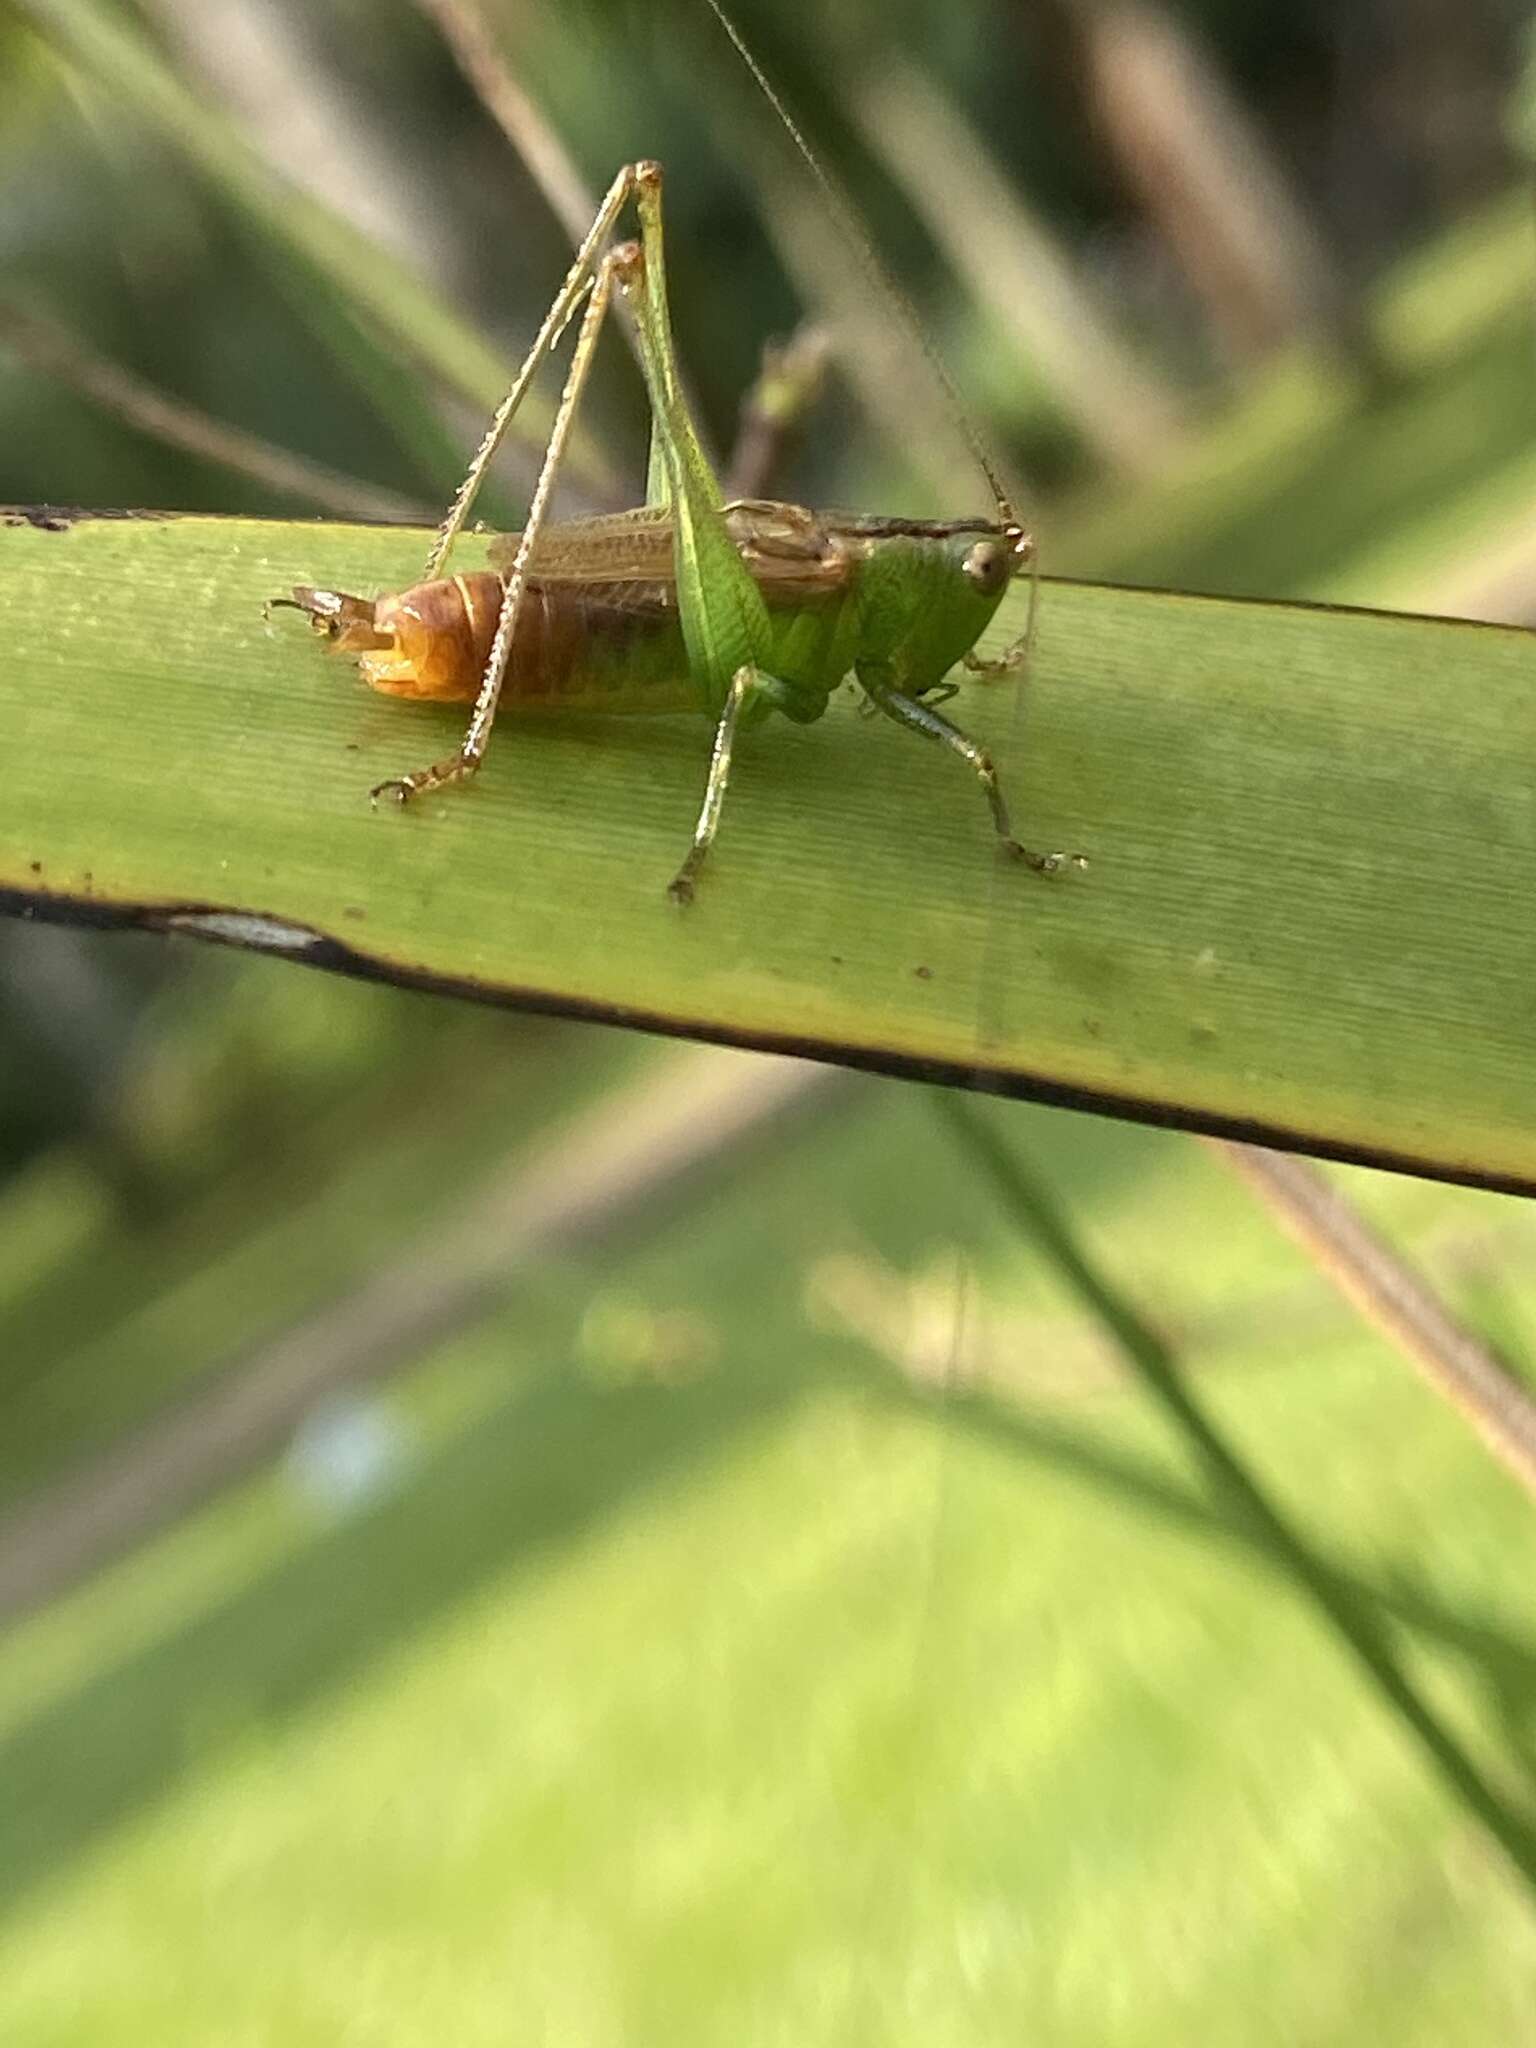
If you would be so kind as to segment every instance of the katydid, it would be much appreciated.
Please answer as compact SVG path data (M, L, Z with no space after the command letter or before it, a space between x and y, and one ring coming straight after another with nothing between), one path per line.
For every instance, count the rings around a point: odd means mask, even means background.
M935 708L951 668L1005 675L1023 662L1023 637L992 662L974 651L1014 578L1032 569L1035 547L987 464L996 517L939 521L819 514L795 505L756 500L727 503L703 452L676 375L664 269L660 165L646 160L625 167L615 179L435 538L421 583L375 601L304 585L282 602L304 611L335 648L358 655L360 672L374 689L404 697L474 702L462 745L447 759L378 785L371 794L405 804L421 793L469 779L481 765L499 706L653 712L700 708L715 725L706 788L691 846L668 890L675 902L688 902L717 831L736 735L775 712L805 725L817 721L850 673L871 705L899 725L955 753L981 784L1002 849L1045 875L1062 867L1064 855L1032 851L1015 838L991 756ZM551 492L603 324L617 292L633 311L652 422L647 504L630 512L565 523L546 520ZM448 558L494 456L541 360L581 310L572 360L522 531L494 545L491 569L450 576ZM632 206L640 238L609 244Z

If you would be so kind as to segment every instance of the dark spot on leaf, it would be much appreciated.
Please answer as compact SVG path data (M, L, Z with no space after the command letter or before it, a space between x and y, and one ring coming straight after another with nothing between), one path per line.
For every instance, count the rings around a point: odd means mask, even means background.
M919 965L913 970L916 978L926 981L932 979L933 971L928 965Z

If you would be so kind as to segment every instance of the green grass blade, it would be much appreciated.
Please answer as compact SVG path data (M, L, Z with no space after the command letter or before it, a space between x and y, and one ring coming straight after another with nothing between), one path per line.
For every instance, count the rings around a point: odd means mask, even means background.
M1168 1344L1094 1261L1045 1183L1016 1156L971 1106L952 1096L938 1099L946 1120L1005 1208L1054 1266L1087 1313L1101 1325L1139 1381L1144 1392L1184 1443L1218 1510L1244 1529L1357 1664L1362 1675L1419 1746L1427 1762L1498 1843L1529 1887L1536 1890L1536 1835L1522 1814L1510 1808L1411 1678L1390 1633L1326 1553L1313 1545L1229 1437Z
M193 518L82 519L57 532L18 521L0 531L0 729L7 737L0 882L14 911L173 927L275 948L314 963L707 1037L967 1079L1000 1089L1500 1185L1536 1188L1536 1100L1530 1086L1536 866L1536 638L1513 629L1062 584L1046 586L1023 760L1007 763L1015 814L1033 842L1086 850L1092 868L1054 883L996 867L986 807L955 765L839 704L817 729L769 728L741 751L714 864L686 915L664 900L702 790L709 735L695 718L503 722L478 785L423 801L409 816L368 808L366 788L451 747L460 715L372 697L286 613L264 625L261 600L305 579L373 592L414 575L424 542L415 531ZM992 740L1009 724L1007 694L973 686L961 701L966 724Z

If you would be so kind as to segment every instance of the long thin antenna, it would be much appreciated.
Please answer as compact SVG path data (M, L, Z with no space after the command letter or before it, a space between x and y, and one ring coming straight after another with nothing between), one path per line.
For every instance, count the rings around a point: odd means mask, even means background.
M870 283L890 303L925 358L945 398L955 424L985 478L1003 523L1016 528L1020 523L1011 498L969 414L951 374L908 297L883 266L842 189L818 159L807 138L720 0L705 1L757 86L783 126L821 192L842 235L859 260Z

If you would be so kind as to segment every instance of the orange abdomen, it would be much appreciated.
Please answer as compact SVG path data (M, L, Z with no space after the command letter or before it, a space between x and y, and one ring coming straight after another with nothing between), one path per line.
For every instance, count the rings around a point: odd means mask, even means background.
M503 593L501 576L489 570L423 583L377 601L374 621L377 631L392 636L389 650L362 654L359 669L372 687L389 694L440 701L468 701L476 697L492 645Z
M532 582L526 586L503 682L502 699L507 708L659 711L698 708L674 602L649 585L642 602L633 583ZM493 643L505 584L495 571L479 571L418 585L376 602L373 629L389 641L387 648L359 653L359 670L373 688L397 696L436 701L471 701L479 691Z

